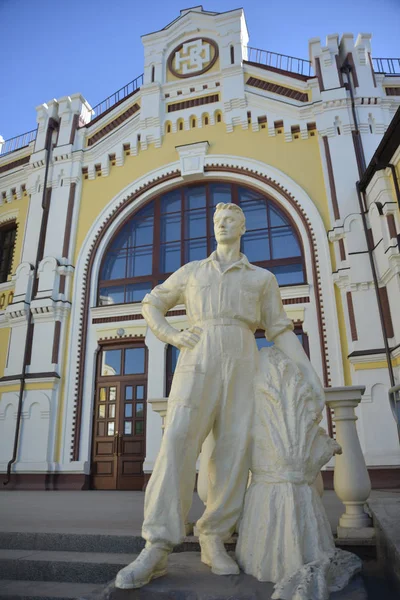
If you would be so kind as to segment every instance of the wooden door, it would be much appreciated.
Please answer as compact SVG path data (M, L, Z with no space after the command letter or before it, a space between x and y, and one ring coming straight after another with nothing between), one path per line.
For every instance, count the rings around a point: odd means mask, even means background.
M115 347L104 347L99 353L95 404L94 408L91 481L93 489L142 490L144 483L143 462L145 457L147 381L147 355L144 343L134 345Z

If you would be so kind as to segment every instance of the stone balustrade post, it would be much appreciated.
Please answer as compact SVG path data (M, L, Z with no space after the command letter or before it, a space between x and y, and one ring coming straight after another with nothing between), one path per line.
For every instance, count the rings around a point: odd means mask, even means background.
M326 388L325 392L327 405L334 411L333 420L336 426L336 441L341 445L343 453L335 456L334 485L335 492L345 506L345 511L340 519L337 533L339 538L363 538L375 536L370 516L365 512L365 504L370 494L371 484L361 447L356 427L356 418L355 409L361 401L361 397L365 390L365 386L347 386L343 387Z
M147 401L152 407L155 412L159 414L162 420L162 432L164 432L165 426L165 419L167 411L168 399L169 398L149 398Z

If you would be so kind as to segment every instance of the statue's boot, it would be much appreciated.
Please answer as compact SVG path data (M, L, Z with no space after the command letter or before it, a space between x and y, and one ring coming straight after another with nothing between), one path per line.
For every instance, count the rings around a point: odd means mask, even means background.
M122 589L130 589L139 588L147 584L153 579L163 576L167 573L167 563L169 551L165 549L150 545L145 547L134 561L118 572L115 582L115 587Z
M239 568L235 561L228 555L223 542L218 536L206 535L201 535L199 538L201 549L201 561L210 567L212 572L217 575L235 575L239 574Z

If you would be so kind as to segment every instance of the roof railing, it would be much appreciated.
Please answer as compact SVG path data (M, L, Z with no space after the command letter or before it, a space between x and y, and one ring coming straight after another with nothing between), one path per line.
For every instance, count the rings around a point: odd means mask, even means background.
M270 67L299 74L305 76L311 76L313 75L311 62L307 60L277 53L269 51L248 46L247 48L248 52L248 61L258 63Z
M36 140L37 132L37 127L35 129L9 139L5 140L4 142L0 147L0 157L3 157L5 155L28 146L32 142Z
M372 58L372 62L375 73L382 73L386 75L396 75L400 76L400 58Z
M143 83L143 73L102 101L93 107L92 110L94 111L93 118L97 118L102 114L127 97L134 92L138 90Z

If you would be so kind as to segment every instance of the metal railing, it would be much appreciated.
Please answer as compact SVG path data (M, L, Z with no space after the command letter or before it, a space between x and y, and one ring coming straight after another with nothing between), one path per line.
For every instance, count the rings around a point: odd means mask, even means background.
M377 73L383 73L386 75L400 75L400 58L372 58L373 69Z
M0 152L1 157L9 153L13 152L29 145L31 142L36 140L37 132L37 127L35 129L9 139L5 140L1 147Z
M105 112L134 92L138 90L143 83L143 74L142 74L136 78L99 103L92 108L94 112L93 119L98 117Z
M313 75L311 62L307 60L298 58L269 51L248 46L247 48L248 52L248 61L258 63L270 67L291 72L305 76L311 76Z

